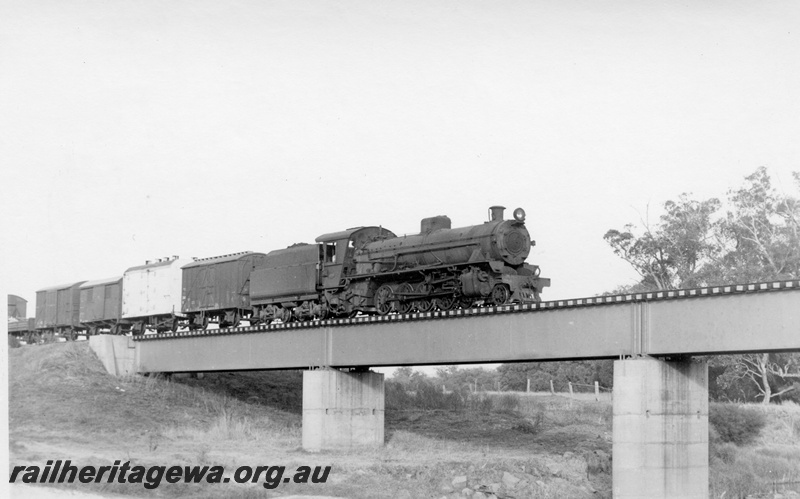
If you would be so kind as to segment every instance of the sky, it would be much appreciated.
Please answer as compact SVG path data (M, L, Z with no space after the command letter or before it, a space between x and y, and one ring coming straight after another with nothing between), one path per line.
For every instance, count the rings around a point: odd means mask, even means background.
M251 0L11 0L0 6L0 158L3 176L2 290L26 298L33 316L36 289L63 283L119 276L128 268L164 256L206 257L248 250L266 252L349 227L380 224L398 234L418 233L421 218L448 214L456 227L483 223L489 206L523 207L535 245L528 260L553 281L543 299L593 296L636 281L636 275L601 239L608 229L658 218L663 203L687 191L700 198L722 197L760 166L767 166L778 189L792 192L791 172L800 168L800 3L787 1L663 1L425 0L391 1Z

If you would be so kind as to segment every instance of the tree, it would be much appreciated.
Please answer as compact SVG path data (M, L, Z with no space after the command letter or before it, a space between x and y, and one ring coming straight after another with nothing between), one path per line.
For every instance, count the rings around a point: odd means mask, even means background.
M677 202L668 201L658 224L654 228L645 222L642 235L634 235L634 225L626 225L624 231L610 230L603 236L615 253L629 263L641 275L641 281L632 287L637 291L668 289L787 279L800 277L800 203L797 198L777 192L772 186L768 171L762 167L745 179L745 186L728 192L729 208L723 216L716 216L721 204L716 198L697 202L684 193ZM796 391L800 377L800 363L796 354L749 354L725 357L731 364L716 378L722 392L730 392L736 383L749 382L755 386L764 403L769 403L772 397ZM796 186L800 189L800 173L793 173ZM748 390L733 390L746 395Z
M531 391L549 391L552 380L556 390L565 391L569 382L581 384L593 385L596 380L601 386L609 388L613 385L613 361L605 360L597 361L577 361L504 364L498 367L499 379L502 387L509 390L522 391L526 390L528 380L531 380Z
M746 178L747 183L744 187L729 193L733 209L728 211L726 218L719 225L719 236L726 248L724 260L718 268L717 280L728 282L750 282L763 279L773 280L795 278L800 274L800 202L794 197L779 194L772 186L767 170L762 167ZM800 189L800 175L796 172L793 179Z
M418 371L408 366L400 367L393 373L391 380L401 384L407 389L412 390L417 390L421 385L431 382L424 372Z
M712 216L721 207L718 199L699 201L690 199L688 194L682 194L677 202L668 200L664 206L665 214L660 217L660 223L652 228L648 222L644 222L644 233L638 237L633 234L634 226L630 224L626 225L623 231L613 229L606 232L604 238L617 255L629 263L642 277L640 287L656 290L674 289L685 285L700 285L704 274L701 270L718 258L719 246L714 242Z
M487 370L483 368L459 368L456 366L449 366L442 368L437 368L436 385L445 385L447 389L460 391L463 390L478 391L483 390L493 390L497 387L498 373L494 370Z

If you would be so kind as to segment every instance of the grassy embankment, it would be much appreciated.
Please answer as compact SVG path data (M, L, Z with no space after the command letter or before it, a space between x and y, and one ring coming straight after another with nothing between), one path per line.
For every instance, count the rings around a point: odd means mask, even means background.
M800 497L800 405L792 403L764 406L760 404L738 405L742 409L762 414L765 425L758 434L752 437L750 442L742 445L721 441L712 428L710 443L710 495L715 498L776 497Z
M510 395L471 399L454 410L419 409L418 401L394 399L387 388L386 446L381 449L310 454L302 451L300 442L301 376L296 372L208 374L203 379L142 377L120 379L107 375L85 342L14 348L9 352L11 465L43 465L47 459L69 459L80 465L108 466L115 460L131 461L132 465L223 465L228 475L239 465L333 466L327 484L285 484L270 492L258 484L162 484L157 490L145 490L141 484L75 484L74 489L149 497L276 497L289 494L313 494L356 498L431 497L458 497L465 487L487 498L493 490L497 497L609 497L610 491L611 412L609 403L572 401L559 397L519 397ZM775 475L787 476L800 457L800 409L770 409L768 428L754 446L743 448L715 443L712 455L711 497L736 497L746 488L758 494L772 489Z

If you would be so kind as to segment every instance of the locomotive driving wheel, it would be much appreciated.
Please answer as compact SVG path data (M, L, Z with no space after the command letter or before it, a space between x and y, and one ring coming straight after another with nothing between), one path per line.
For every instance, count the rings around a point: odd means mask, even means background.
M419 312L423 313L432 311L435 306L434 302L431 298L421 297L413 302L412 306ZM430 287L427 282L419 282L415 287L415 292L421 295L427 295L430 291Z
M406 282L402 284L398 287L397 292L400 296L398 298L398 304L397 308L399 313L404 314L411 312L413 303L406 298L414 292L412 285Z
M432 311L434 309L435 305L432 299L428 298L422 298L422 299L415 301L416 307L418 311L423 313Z
M435 298L434 302L437 307L442 311L447 311L455 309L458 305L458 301L454 295L446 295L448 296L439 297Z
M393 306L391 301L394 293L390 285L386 284L383 284L376 290L374 298L375 306L376 310L379 315L385 315L392 311Z

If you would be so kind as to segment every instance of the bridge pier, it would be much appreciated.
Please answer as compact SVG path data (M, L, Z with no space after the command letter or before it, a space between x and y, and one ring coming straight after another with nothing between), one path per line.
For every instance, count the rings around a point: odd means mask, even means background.
M646 357L614 362L613 433L613 495L615 499L632 498L708 498L708 374L707 363L688 360L666 361Z
M321 369L303 372L303 393L302 446L304 450L315 452L322 450L345 449L360 447L376 447L384 445L384 374L368 371L347 372L333 369Z

